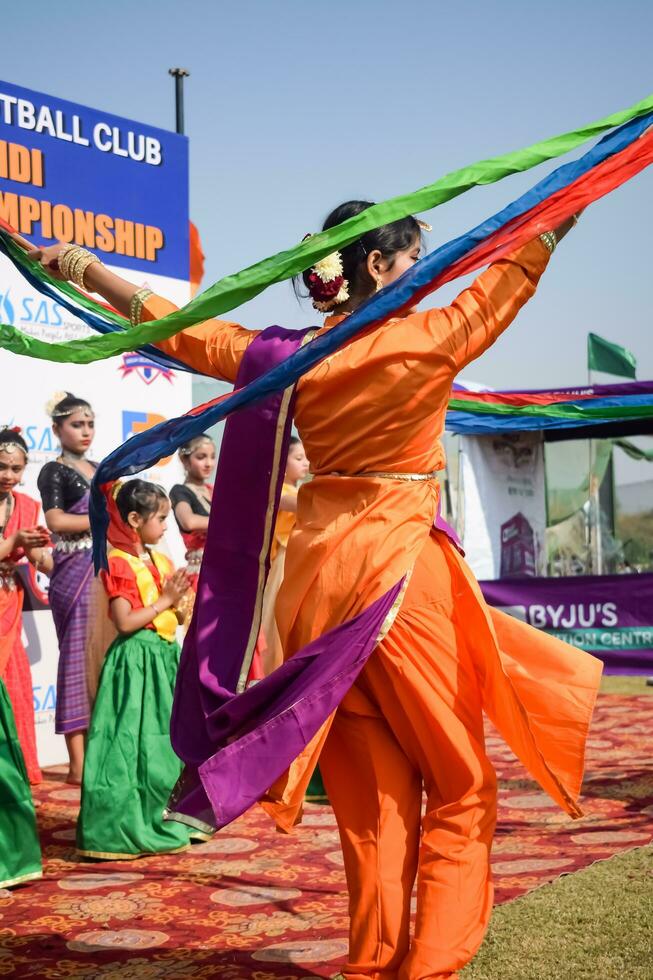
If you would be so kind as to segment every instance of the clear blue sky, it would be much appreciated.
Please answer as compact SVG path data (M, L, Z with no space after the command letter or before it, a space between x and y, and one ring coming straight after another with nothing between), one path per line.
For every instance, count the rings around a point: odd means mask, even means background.
M565 131L635 102L652 91L653 4L648 0L553 0L541 5L514 0L439 2L435 0L332 0L328 4L295 0L119 0L52 3L32 0L2 7L3 51L0 75L6 80L165 128L174 127L173 84L166 71L175 64L188 68L186 119L191 149L191 212L200 229L207 258L206 285L317 230L327 211L351 196L379 199L417 188L462 165ZM653 172L647 172L586 212L576 231L561 245L537 295L508 334L468 375L496 387L568 385L586 380L585 338L589 329L629 347L638 356L641 378L653 377L651 290ZM467 229L527 188L545 171L472 192L433 213L433 247ZM299 308L289 285L283 283L241 309L235 316L256 328L275 322L295 327L317 320L311 308ZM441 305L452 296L451 286L433 301Z

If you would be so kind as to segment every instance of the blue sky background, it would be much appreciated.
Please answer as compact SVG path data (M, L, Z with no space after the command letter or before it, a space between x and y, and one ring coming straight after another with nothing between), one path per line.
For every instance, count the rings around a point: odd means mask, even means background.
M653 5L647 0L553 0L542 6L514 0L398 3L387 0L333 0L329 3L256 0L159 0L49 3L34 1L3 6L3 79L164 128L174 128L173 84L166 69L179 64L192 72L186 84L186 127L191 149L191 213L201 232L207 259L204 285L301 239L306 232L316 230L332 206L353 196L380 199L417 188L462 165L565 131L635 102L653 90L651 48ZM648 172L587 211L577 229L560 246L535 298L506 336L466 376L497 387L568 385L586 382L586 336L589 329L630 348L638 357L640 379L653 377L651 293L653 172ZM546 171L542 169L474 192L431 213L433 247L476 224L523 191ZM289 284L278 285L234 315L248 326L260 327L275 322L294 327L317 321L311 307L299 307ZM442 290L433 301L442 306L460 286Z

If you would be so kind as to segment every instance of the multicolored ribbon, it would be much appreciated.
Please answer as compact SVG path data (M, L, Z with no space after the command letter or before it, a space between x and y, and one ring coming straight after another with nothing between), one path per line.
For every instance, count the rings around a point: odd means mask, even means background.
M160 423L117 448L99 465L92 488L91 515L96 542L95 565L102 564L107 518L101 485L151 466L188 439L234 412L291 386L311 368L362 332L409 308L443 284L495 260L570 217L574 213L618 187L653 161L653 96L629 110L545 143L456 172L422 191L375 206L335 228L311 238L294 249L268 259L216 284L181 310L126 333L117 327L116 314L105 318L106 335L57 345L44 344L10 327L0 327L0 345L16 352L56 360L82 363L124 352L167 337L187 326L230 309L257 294L268 285L301 271L335 248L341 247L371 228L449 200L478 183L489 183L565 152L592 135L626 119L626 123L607 135L577 161L561 166L525 194L475 228L424 257L394 283L373 296L337 326L315 338L281 364L243 388L194 409L186 415Z
M596 429L595 436L600 439L602 429L609 436L614 426L653 433L653 382L648 381L551 391L495 392L470 392L456 389L449 405L446 427L452 434L473 435L530 430L572 430L589 427Z
M95 562L101 562L106 517L103 511L104 501L98 485L123 475L135 473L152 465L188 439L243 407L253 404L293 384L316 364L363 331L406 309L444 283L496 259L533 238L544 229L557 226L575 212L621 184L653 161L653 113L634 120L609 135L577 161L562 166L513 203L471 231L421 259L396 282L373 296L342 322L308 343L285 361L247 386L194 409L184 416L166 421L134 437L114 451L101 463L96 475L91 504L92 524L98 540Z
M526 171L541 163L557 158L610 129L653 112L653 95L633 106L578 129L562 134L520 150L474 164L451 173L432 184L413 193L397 197L376 205L333 228L315 235L291 249L280 252L216 283L181 309L157 321L152 321L126 332L122 329L125 321L117 322L114 316L105 316L106 335L58 344L48 344L26 335L8 325L0 325L0 346L17 353L62 362L87 363L135 350L168 338L184 328L230 311L257 295L273 283L282 281L302 272L321 258L355 240L368 231L411 214L432 209L458 196L475 186L494 183L511 174ZM101 316L102 306L89 306ZM80 305L85 306L93 301L86 299Z

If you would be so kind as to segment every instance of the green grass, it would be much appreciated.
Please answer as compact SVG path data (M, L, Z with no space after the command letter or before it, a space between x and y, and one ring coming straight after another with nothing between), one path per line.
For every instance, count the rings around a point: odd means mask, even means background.
M603 676L601 683L601 692L610 694L639 695L644 694L653 695L653 686L647 686L646 683L647 678L642 676ZM653 968L650 976L653 978Z
M477 956L460 974L462 980L626 980L651 980L653 976L653 847L644 847L615 856L576 873L565 876L495 910L488 934Z

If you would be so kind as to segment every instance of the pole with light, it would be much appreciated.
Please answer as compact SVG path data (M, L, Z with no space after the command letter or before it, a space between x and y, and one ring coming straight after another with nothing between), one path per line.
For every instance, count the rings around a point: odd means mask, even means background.
M189 71L183 68L178 67L169 69L169 73L175 80L175 95L176 117L176 133L184 135L184 79L190 75Z

